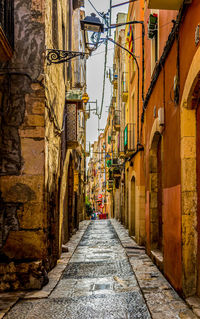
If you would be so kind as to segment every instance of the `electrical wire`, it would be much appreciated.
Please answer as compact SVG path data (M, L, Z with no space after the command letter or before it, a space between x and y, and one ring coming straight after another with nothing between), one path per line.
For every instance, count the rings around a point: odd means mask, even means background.
M102 18L104 17L104 15L98 11L90 0L88 0L88 1L97 14Z
M101 119L103 108L104 101L105 91L106 74L106 72L107 59L108 47L108 41L106 41L105 48L105 53L104 68L103 84L102 97L101 106L100 113L98 115L99 119ZM107 32L107 37L108 35L108 30Z
M160 31L159 30L167 25L171 24L173 22L171 21L169 22L165 24L164 24L158 28L154 30ZM98 55L102 54L106 51L102 51L97 53L96 53L92 55L92 57ZM133 40L135 41L142 38L142 36L140 36L136 38ZM116 49L114 47L109 49L107 50L109 51ZM127 42L126 42L121 45L125 45L129 43Z

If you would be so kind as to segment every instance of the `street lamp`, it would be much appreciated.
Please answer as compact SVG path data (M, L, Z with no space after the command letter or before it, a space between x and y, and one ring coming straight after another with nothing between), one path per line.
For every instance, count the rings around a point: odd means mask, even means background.
M101 34L102 33L104 32L104 25L96 15L97 14L91 13L90 17L89 15L84 18L85 19L80 21L81 27L81 29L84 33L84 39L86 48L91 52L95 50L97 47L98 46Z

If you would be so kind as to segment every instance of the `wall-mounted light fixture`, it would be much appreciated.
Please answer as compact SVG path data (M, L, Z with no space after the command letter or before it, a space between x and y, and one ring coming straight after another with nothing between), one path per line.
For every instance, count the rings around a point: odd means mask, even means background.
M104 31L104 25L100 20L93 12L90 16L87 16L84 18L85 19L80 21L81 27L81 29L84 33L84 39L86 48L91 52L97 48L100 39L101 33L105 32Z
M67 62L70 60L79 56L82 58L84 58L85 54L86 55L88 54L84 52L68 51L53 49L47 49L47 53L46 58L48 62L48 65L54 64L58 64L62 63Z

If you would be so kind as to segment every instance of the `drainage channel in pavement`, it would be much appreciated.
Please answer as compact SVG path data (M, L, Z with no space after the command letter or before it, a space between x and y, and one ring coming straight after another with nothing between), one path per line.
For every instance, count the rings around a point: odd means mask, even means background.
M109 220L91 221L82 239L66 268L59 283L48 298L36 300L22 300L15 306L11 310L5 317L7 319L88 319L123 319L127 318L132 319L147 319L151 318L142 294L125 251L120 242L114 228Z

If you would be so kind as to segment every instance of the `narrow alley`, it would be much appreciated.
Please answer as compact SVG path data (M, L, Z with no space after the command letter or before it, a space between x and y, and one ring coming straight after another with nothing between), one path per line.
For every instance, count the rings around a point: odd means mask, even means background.
M41 298L22 300L15 305L5 317L5 319L67 319L85 319L89 318L98 319L139 318L143 319L154 318L167 318L171 319L176 318L196 318L186 305L176 293L149 258L145 253L144 249L136 244L128 235L126 230L115 220L102 220L100 221L91 221L83 234L82 238L63 273L61 279L51 293L48 298Z
M200 319L200 0L0 0L0 319L125 319L130 318L151 319Z

